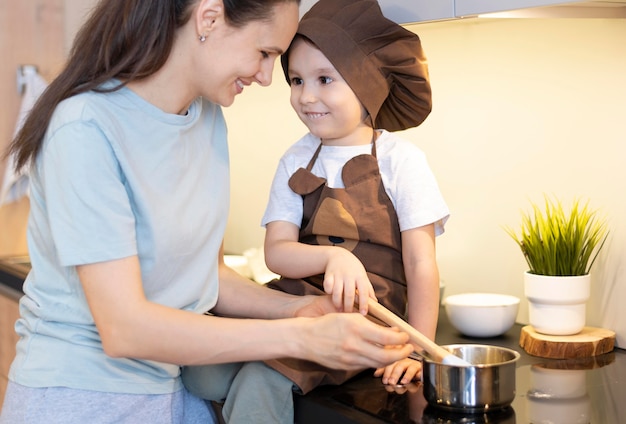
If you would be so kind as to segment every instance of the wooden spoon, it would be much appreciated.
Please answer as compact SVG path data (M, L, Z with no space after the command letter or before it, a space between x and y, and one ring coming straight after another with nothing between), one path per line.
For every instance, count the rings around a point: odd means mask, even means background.
M465 366L471 366L472 364L453 354L435 343L405 321L379 303L372 299L368 299L368 313L374 317L393 327L397 327L408 334L412 343L424 349L432 359L446 365Z

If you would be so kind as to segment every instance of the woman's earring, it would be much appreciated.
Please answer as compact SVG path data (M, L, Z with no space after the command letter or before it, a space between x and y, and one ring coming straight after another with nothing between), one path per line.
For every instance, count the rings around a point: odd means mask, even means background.
M204 34L200 34L198 37L199 41L201 42L205 42L206 40L206 35Z

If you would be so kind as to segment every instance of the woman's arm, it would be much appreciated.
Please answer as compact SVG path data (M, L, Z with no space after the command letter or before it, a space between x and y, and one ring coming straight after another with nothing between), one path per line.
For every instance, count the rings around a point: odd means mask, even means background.
M211 312L222 316L246 318L273 319L303 316L302 308L309 305L313 298L309 296L293 296L283 292L266 288L242 276L224 263L222 250L219 256L219 272L220 290L217 303ZM308 316L316 316L338 311L330 304L323 304L323 309Z
M106 353L113 357L129 357L185 365L218 363L267 359L290 356L306 359L331 367L347 369L378 367L408 356L412 349L407 343L408 335L373 324L358 314L329 314L313 318L303 317L277 320L237 319L201 315L168 307L148 301L143 292L138 258L134 256L118 260L79 266L77 270ZM313 315L333 310L325 295L317 298L293 297L293 302L284 302L289 295L251 284L244 287L239 278L227 278L221 285L218 310L229 312L241 312L243 307L257 303L252 312L257 316L300 315ZM384 345L399 345L385 350Z
M325 292L332 295L333 303L338 309L352 312L355 298L359 297L359 309L363 315L367 314L367 297L375 298L374 290L363 265L355 255L346 249L334 246L310 245L298 242L299 234L299 228L294 224L284 221L275 221L267 224L264 248L265 258L268 268L279 275L289 278L304 278L324 273L324 288Z

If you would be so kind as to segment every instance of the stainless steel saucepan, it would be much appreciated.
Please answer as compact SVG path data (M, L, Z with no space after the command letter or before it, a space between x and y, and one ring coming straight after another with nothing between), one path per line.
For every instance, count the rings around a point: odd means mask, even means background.
M516 363L520 356L519 352L506 348L497 346L474 344L455 344L441 347L472 364L471 366L461 366L447 365L427 357L423 355L423 393L428 403L433 406L456 412L480 413L507 408L515 398L516 377Z
M498 346L474 344L462 344L439 346L383 306L370 299L368 303L368 314L391 326L395 326L408 333L413 344L425 350L417 354L422 358L423 391L426 399L430 405L455 412L478 413L507 408L515 398L516 377L515 370L520 354L513 350Z

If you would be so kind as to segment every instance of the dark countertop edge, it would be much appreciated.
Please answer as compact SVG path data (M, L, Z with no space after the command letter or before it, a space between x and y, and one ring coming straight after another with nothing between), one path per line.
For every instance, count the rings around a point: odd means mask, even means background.
M0 281L0 296L2 296L12 300L19 301L22 296L23 296L23 292L21 290L17 290L8 285L3 282L5 281Z
M11 299L18 300L23 294L22 288L25 279L28 273L27 269L0 259L0 294Z

